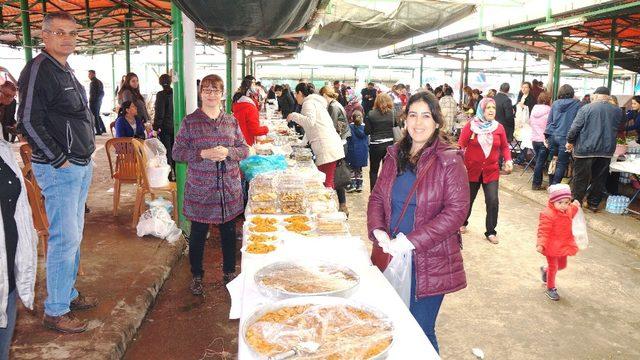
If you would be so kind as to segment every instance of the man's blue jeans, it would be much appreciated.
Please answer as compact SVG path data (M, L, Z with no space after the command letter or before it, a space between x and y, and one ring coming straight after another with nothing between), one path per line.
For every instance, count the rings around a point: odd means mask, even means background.
M47 298L45 302L45 314L52 316L60 316L70 312L70 302L79 295L75 287L80 258L80 246L83 233L84 223L85 205L93 173L93 162L86 166L71 165L65 168L55 169L52 165L32 163L35 176L45 198L45 205L49 226L49 235L46 265Z
M556 169L554 174L550 176L549 181L550 185L561 183L567 168L569 161L570 157L570 153L566 152L566 137L560 136L549 136L547 140L549 147L549 153L553 156L557 156Z
M416 287L416 272L412 264L412 272L410 300L410 311L430 341L437 353L439 353L439 348L435 331L435 322L444 296L443 294L431 296L417 300L415 295Z

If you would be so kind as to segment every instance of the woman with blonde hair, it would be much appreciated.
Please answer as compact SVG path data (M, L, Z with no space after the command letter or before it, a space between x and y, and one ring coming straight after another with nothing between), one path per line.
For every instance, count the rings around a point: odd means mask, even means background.
M394 104L392 98L387 94L381 93L375 98L373 109L369 111L368 115L365 119L365 133L370 136L370 143L369 150L371 167L369 176L370 180L370 190L374 188L377 179L380 166L389 146L393 145L394 141L393 132L393 128L395 124L393 108Z

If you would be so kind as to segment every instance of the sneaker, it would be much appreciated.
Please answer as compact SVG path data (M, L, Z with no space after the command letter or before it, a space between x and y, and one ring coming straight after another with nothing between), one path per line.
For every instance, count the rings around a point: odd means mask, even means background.
M363 190L362 186L357 186L355 191L358 193L361 193Z
M95 298L91 297L85 297L84 295L80 294L75 299L71 301L70 306L70 310L74 311L79 310L85 310L93 308L97 306L99 301Z
M536 191L541 190L545 190L545 188L541 185L532 185L532 190Z
M594 213L597 213L599 211L599 207L594 205L588 205L588 209Z
M541 266L540 269L542 282L546 284L547 282L547 271L545 267L543 266Z
M191 291L193 295L199 296L203 294L203 290L202 277L200 276L194 276L191 283L190 288Z
M238 276L236 274L235 272L231 272L229 273L224 273L223 275L223 279L224 285L226 285Z
M549 299L553 300L554 301L558 301L560 298L559 293L558 295L557 290L556 288L546 289L545 293Z
M345 189L346 192L348 193L352 193L356 191L356 188L350 184L351 185L348 185Z
M43 320L43 324L45 328L51 329L59 332L66 333L81 333L87 330L87 325L86 321L77 319L73 314L69 313L59 316L50 316L45 314Z

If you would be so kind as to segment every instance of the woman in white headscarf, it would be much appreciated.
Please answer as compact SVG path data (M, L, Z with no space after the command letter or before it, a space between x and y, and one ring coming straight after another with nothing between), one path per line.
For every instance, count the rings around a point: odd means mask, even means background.
M486 206L486 226L485 239L494 244L498 243L496 228L497 224L499 206L498 193L498 183L500 172L499 162L501 155L505 161L505 172L510 173L513 168L509 147L504 127L495 120L496 106L494 98L482 98L477 108L475 117L465 125L460 134L459 144L465 152L465 163L468 173L470 189L470 204L469 213L463 227L459 231L465 233L474 200L480 188L483 188Z

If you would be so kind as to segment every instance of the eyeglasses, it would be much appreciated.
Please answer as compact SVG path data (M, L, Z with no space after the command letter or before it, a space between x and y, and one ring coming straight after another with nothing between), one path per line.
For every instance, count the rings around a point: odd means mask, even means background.
M69 32L61 31L53 30L55 31L49 30L42 30L55 36L56 37L62 38L65 37L69 37L76 38L78 35L78 31L73 30Z
M217 95L221 95L223 91L219 89L202 89L202 93L206 95L210 95L212 94Z

